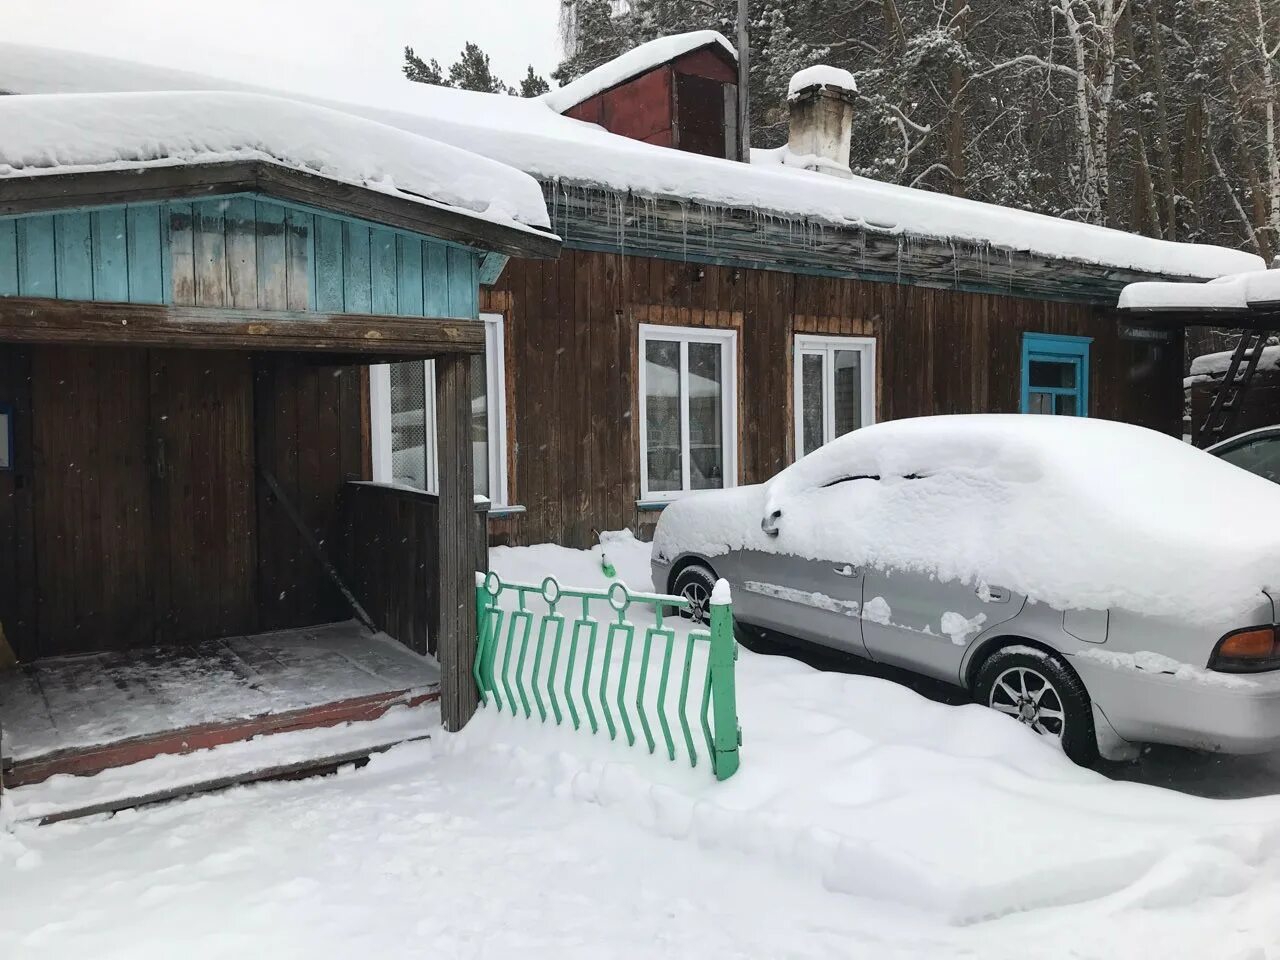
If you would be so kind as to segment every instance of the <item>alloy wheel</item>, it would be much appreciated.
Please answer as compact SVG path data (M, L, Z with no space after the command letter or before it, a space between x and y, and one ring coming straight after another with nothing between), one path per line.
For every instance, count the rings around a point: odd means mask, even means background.
M704 584L695 580L686 584L681 594L689 603L687 614L689 618L699 623L706 623L710 596L709 592Z
M1061 740L1066 730L1065 710L1059 693L1045 676L1033 669L1017 666L1008 668L997 677L991 689L988 704L991 708L1014 717L1037 732Z

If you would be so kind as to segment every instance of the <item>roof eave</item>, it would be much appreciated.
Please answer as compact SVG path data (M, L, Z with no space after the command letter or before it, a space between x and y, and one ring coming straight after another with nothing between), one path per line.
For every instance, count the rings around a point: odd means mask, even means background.
M260 159L253 160L183 164L158 164L132 168L82 171L56 174L12 175L0 179L0 216L66 209L251 192L281 200L306 204L379 224L515 256L534 258L558 258L561 240L549 231L496 223L424 197L426 202L337 180Z

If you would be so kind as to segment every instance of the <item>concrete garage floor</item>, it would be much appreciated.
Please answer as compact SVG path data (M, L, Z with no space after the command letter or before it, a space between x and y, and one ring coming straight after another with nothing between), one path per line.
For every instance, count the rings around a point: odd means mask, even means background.
M1163 787L1190 795L1222 799L1236 799L1280 794L1280 752L1248 756L1236 756L1198 752L1175 747L1154 745L1144 749L1139 761L1099 764L1099 772L1114 780L1134 782ZM892 667L888 667L782 635L772 634L766 639L753 640L746 645L758 653L790 656L818 669L883 678L899 683L936 702L958 705L970 702L966 693L956 687Z

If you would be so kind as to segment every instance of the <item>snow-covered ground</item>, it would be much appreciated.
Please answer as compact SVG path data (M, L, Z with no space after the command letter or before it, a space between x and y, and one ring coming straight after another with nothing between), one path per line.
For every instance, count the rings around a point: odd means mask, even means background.
M794 661L743 652L739 664L739 704L745 740L740 774L727 782L607 740L483 711L462 734L397 748L360 770L327 779L255 786L115 817L0 834L0 922L6 958L303 957L718 957L1033 958L1149 956L1268 960L1280 957L1280 797L1218 802L1107 778L1072 766L1054 747L1006 718L978 707L940 705L884 680L815 671ZM596 554L543 546L494 552L494 565L503 577L603 584ZM625 536L608 543L610 558L631 587L648 588L647 548Z

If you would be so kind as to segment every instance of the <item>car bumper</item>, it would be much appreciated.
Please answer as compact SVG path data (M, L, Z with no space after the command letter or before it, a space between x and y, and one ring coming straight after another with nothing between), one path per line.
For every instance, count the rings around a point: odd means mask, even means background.
M1070 658L1094 702L1120 737L1131 742L1155 742L1226 753L1260 753L1280 749L1280 671L1258 674L1216 674L1202 671L1186 676L1113 666L1083 657Z
M670 571L672 566L671 562L652 559L650 563L653 587L656 592L661 593L668 593L670 585L669 582Z

